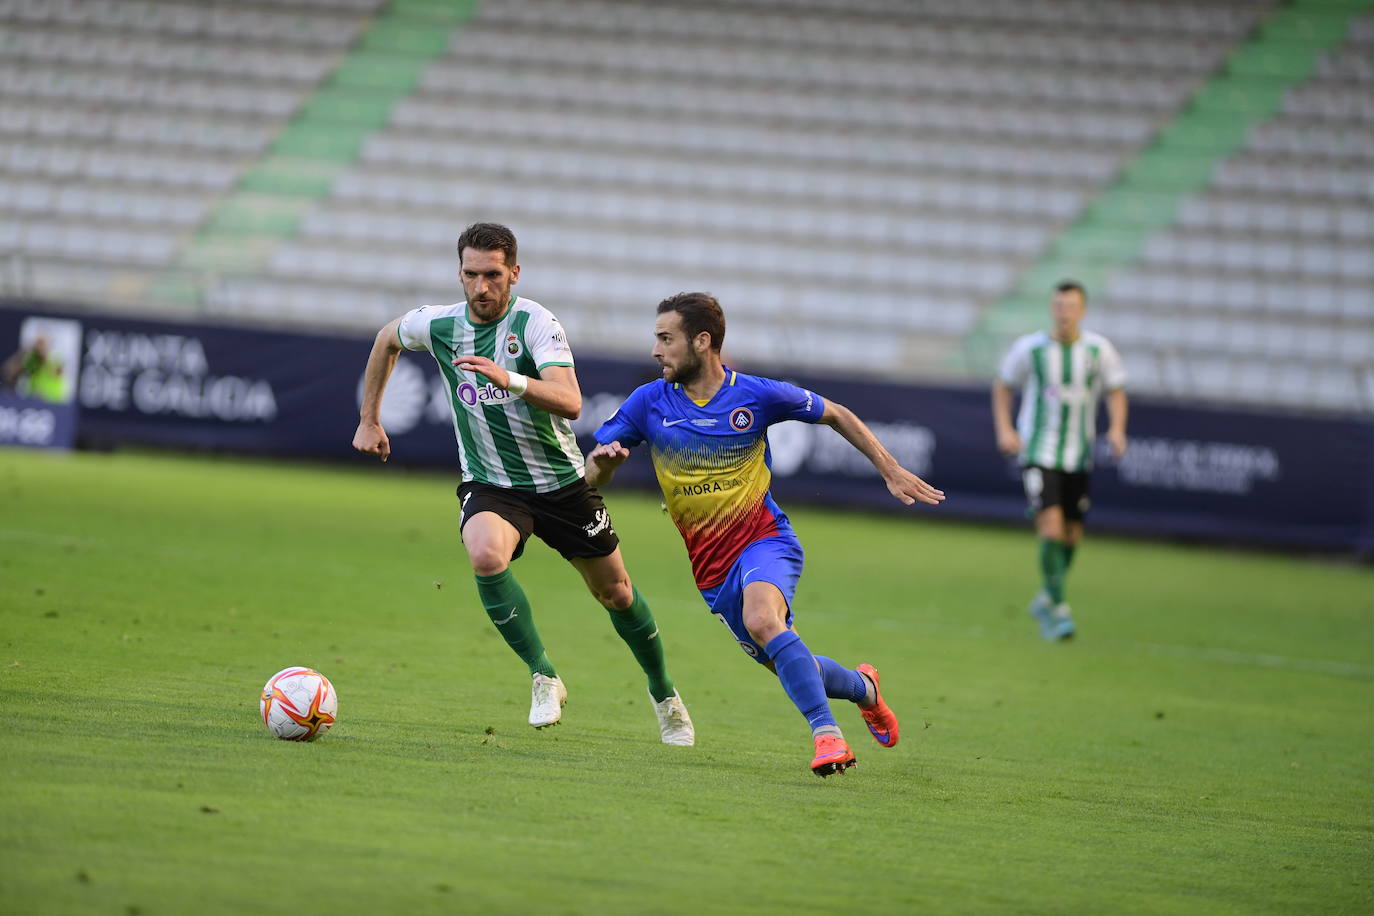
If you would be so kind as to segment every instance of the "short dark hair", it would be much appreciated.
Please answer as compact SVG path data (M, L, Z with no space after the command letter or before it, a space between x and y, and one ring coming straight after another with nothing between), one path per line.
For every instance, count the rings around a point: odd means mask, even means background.
M1088 298L1086 290L1082 284L1075 280L1071 279L1066 279L1056 284L1055 289L1056 293L1078 292L1086 304Z
M505 258L505 265L513 267L517 262L517 241L512 231L504 225L486 222L480 222L469 225L462 233L456 245L461 264L462 252L469 247L479 251L503 251Z
M710 294L702 292L683 292L662 300L657 307L657 314L661 315L669 311L676 311L681 318L683 327L689 339L693 339L703 331L711 335L711 349L720 352L725 335L725 318L718 300Z

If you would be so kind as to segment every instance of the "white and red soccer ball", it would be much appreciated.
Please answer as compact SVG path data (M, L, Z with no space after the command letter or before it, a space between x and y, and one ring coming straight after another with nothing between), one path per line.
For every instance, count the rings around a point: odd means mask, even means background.
M296 741L313 741L332 727L337 716L337 696L332 684L324 675L308 667L294 666L282 670L273 675L263 687L260 705L262 719L269 732L277 738Z

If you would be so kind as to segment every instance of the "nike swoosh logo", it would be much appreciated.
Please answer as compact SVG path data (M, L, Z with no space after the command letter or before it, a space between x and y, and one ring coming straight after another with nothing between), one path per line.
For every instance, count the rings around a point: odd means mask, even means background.
M687 421L686 418L677 419L677 420L670 421L666 418L662 418L662 425L665 427L670 427Z
M653 633L648 636L646 641L651 640L658 637L659 631L657 628Z
M517 609L513 608L509 616L501 620L494 620L495 625L502 625L507 623L517 616Z

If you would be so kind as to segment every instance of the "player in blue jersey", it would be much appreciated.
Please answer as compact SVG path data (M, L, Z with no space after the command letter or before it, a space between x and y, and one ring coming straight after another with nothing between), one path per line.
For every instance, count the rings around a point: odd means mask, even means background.
M792 600L803 566L803 550L788 520L771 496L767 427L790 419L829 425L874 463L892 495L904 504L941 502L945 495L899 465L863 422L844 406L787 383L738 373L721 363L725 318L717 300L705 293L681 293L659 303L652 354L662 367L663 378L639 387L596 433L598 444L586 457L587 482L594 487L608 482L634 446L647 442L666 505L686 544L697 586L711 611L725 623L746 653L771 669L811 727L815 751L810 769L822 777L850 768L856 761L830 709L828 697L854 701L874 738L884 747L896 746L899 734L898 720L880 695L878 671L865 663L852 670L826 657L813 655L793 628Z

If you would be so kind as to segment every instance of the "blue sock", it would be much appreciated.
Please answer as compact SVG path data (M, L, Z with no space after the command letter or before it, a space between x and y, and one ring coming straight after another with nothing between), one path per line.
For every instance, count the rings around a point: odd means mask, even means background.
M775 671L786 693L807 720L813 730L822 726L836 727L837 723L830 709L823 681L811 653L796 633L788 630L771 639L763 649L774 665Z
M832 659L822 656L814 656L815 660L819 665L826 695L832 698L843 699L858 703L866 699L868 683L864 677L855 670L846 668Z

